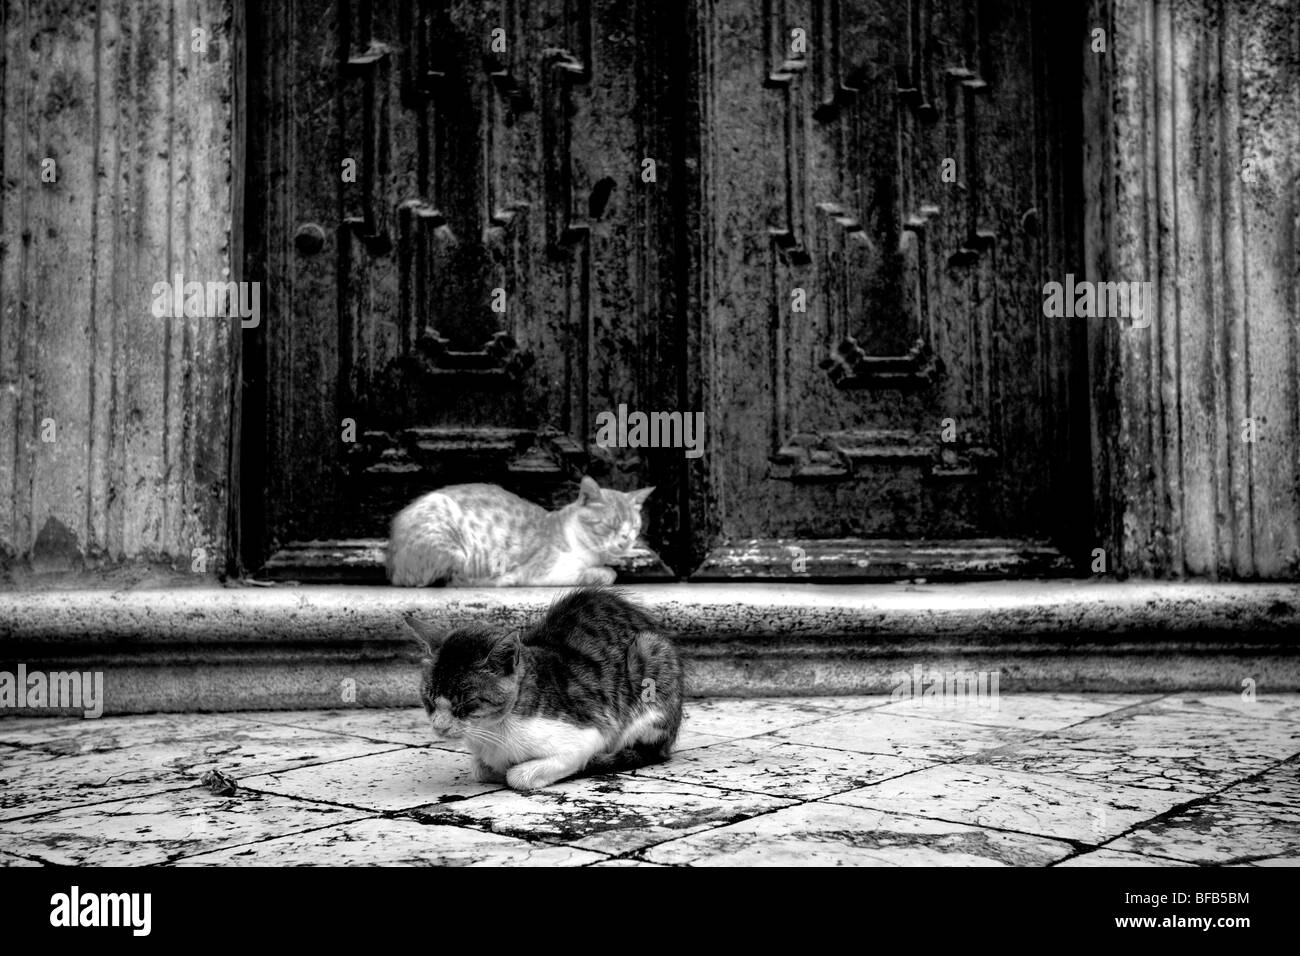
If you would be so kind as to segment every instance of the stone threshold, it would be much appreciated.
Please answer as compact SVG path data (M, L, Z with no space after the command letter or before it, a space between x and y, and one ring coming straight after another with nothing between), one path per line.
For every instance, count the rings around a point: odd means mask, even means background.
M999 674L1001 692L1242 690L1244 680L1261 691L1300 690L1300 587L1294 584L1119 582L1057 579L955 584L640 584L622 589L658 616L683 647L696 695L888 694L918 664L924 673L987 672ZM0 669L104 671L106 713L416 705L416 649L401 616L408 611L448 628L478 622L508 630L532 624L557 595L556 589L397 589L382 586L300 586L0 592Z

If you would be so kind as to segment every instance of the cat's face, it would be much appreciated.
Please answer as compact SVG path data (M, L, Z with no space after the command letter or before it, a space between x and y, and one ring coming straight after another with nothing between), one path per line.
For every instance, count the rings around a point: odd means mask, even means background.
M642 526L642 506L654 488L649 487L628 493L600 488L591 478L583 478L578 499L576 530L583 545L607 558L619 558L630 554L640 534Z
M468 629L451 633L444 639L424 636L429 655L422 662L421 701L428 716L435 739L443 740L484 738L511 711L517 696L521 649L517 635L496 636L482 629Z

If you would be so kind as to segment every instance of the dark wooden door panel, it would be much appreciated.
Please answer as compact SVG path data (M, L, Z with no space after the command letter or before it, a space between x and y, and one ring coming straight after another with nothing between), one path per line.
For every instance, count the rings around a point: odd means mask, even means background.
M1045 32L1026 0L875 0L717 0L702 19L708 62L702 67L704 207L709 233L703 243L710 424L713 544L697 576L853 577L1045 572L1068 566L1060 550L1038 539L1059 537L1071 466L1079 468L1069 410L1072 331L1042 319L1041 286L1077 253L1063 204L1074 196L1062 188L1062 120L1056 115L1055 77ZM812 555L809 568L792 570L795 554Z
M665 50L673 23L623 4L344 0L278 0L264 22L264 48L287 54L264 67L261 107L267 116L265 258L271 296L265 341L271 465L267 503L271 568L312 577L333 559L349 578L371 558L392 514L418 493L456 481L492 481L551 508L570 502L584 472L622 490L656 484L648 538L658 547L673 535L681 461L592 445L592 417L602 408L673 408L680 378L671 246L675 154L661 128L671 121ZM653 551L644 551L625 570L651 576L669 573ZM662 169L653 185L641 181L643 157L654 157Z

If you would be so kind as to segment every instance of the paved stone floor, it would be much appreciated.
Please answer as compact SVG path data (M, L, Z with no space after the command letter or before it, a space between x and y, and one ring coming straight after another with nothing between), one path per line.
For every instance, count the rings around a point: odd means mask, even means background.
M470 780L467 754L429 743L419 710L370 710L143 716L89 720L0 719L0 864L239 864L720 865L734 864L1167 866L1300 864L1300 697L1023 694L963 709L881 698L714 699L690 701L677 755L667 764L623 774L567 781L527 796ZM216 796L198 782L213 767L238 780L234 796Z

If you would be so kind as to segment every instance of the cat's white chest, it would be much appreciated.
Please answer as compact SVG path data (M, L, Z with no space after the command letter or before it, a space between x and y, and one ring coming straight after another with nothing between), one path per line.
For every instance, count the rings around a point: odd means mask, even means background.
M590 568L597 565L598 560L583 552L568 551L564 553L555 561L547 577L560 584L571 584L580 582L583 574Z
M573 586L591 582L590 578L593 568L599 567L599 559L585 552L563 552L557 556L543 569L532 568L526 573L518 572L501 577L496 583L503 585L559 586Z
M484 763L501 772L520 763L549 757L583 748L599 748L604 739L595 728L582 728L568 722L550 718L533 717L529 718L509 718L493 728L493 740L477 739L470 743L476 757Z

